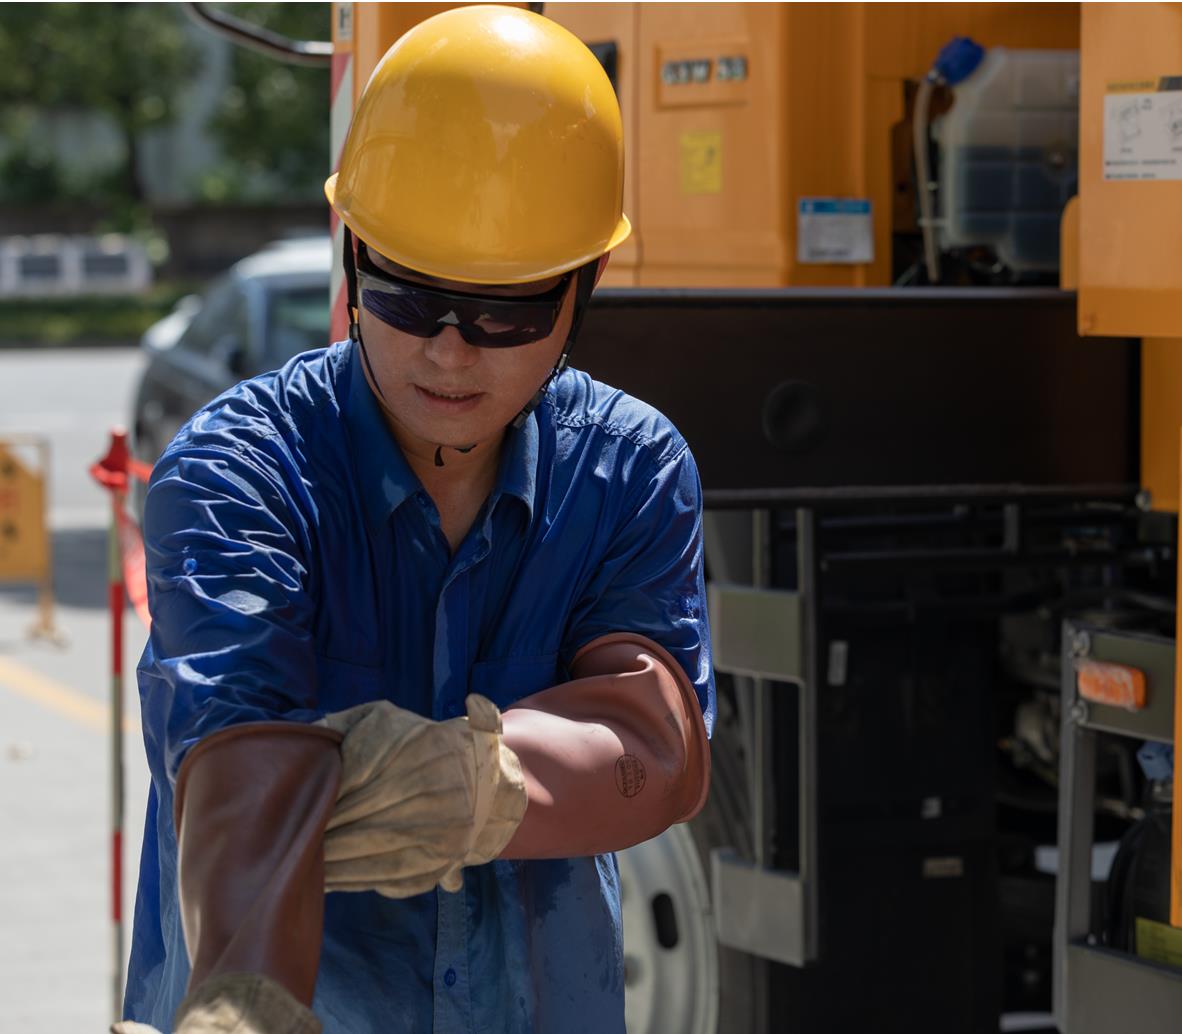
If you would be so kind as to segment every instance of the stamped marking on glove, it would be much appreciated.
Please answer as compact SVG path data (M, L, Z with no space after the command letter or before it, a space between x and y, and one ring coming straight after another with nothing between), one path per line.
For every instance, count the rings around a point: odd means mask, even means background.
M636 756L629 754L624 754L616 761L616 782L619 793L626 798L634 797L640 793L646 783L646 772L643 762Z

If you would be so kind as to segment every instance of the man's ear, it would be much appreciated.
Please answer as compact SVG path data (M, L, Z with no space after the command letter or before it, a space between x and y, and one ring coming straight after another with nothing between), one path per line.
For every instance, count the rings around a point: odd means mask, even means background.
M601 256L598 261L595 277L595 285L597 286L605 270L611 256L610 251Z

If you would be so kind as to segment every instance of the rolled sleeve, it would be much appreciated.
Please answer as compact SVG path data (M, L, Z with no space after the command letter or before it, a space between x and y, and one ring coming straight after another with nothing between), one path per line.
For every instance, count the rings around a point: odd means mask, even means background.
M147 496L143 525L152 634L139 671L146 729L164 737L160 747L169 779L173 780L188 748L206 734L243 722L285 720L310 721L318 717L315 654L312 635L314 603L309 584L307 524L281 467L263 448L253 451L189 445L165 456L157 466Z
M662 646L679 662L694 685L708 733L712 733L715 701L705 589L702 525L702 493L696 464L689 449L685 446L657 467L618 525L607 550L575 606L564 641L563 660L567 665L582 646L612 632L637 632Z

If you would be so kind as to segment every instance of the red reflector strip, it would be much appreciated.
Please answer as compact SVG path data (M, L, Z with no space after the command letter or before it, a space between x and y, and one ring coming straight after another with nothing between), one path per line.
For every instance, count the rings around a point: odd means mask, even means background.
M1144 708L1146 701L1146 682L1144 673L1140 670L1129 666L1106 662L1087 660L1076 663L1078 692L1083 699L1095 703L1137 711Z

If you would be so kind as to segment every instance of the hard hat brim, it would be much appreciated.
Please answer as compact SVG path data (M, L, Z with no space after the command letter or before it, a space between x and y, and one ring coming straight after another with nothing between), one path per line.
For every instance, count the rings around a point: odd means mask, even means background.
M423 275L450 281L487 285L509 285L541 281L576 269L612 251L631 235L632 227L626 215L621 213L619 220L609 237L584 253L572 256L525 259L506 259L496 256L488 256L478 263L467 262L450 265L446 261L424 262L421 256L413 256L403 251L397 241L382 233L381 227L367 224L369 220L338 203L338 173L333 173L325 182L324 191L329 204L349 229L370 248L389 260Z

